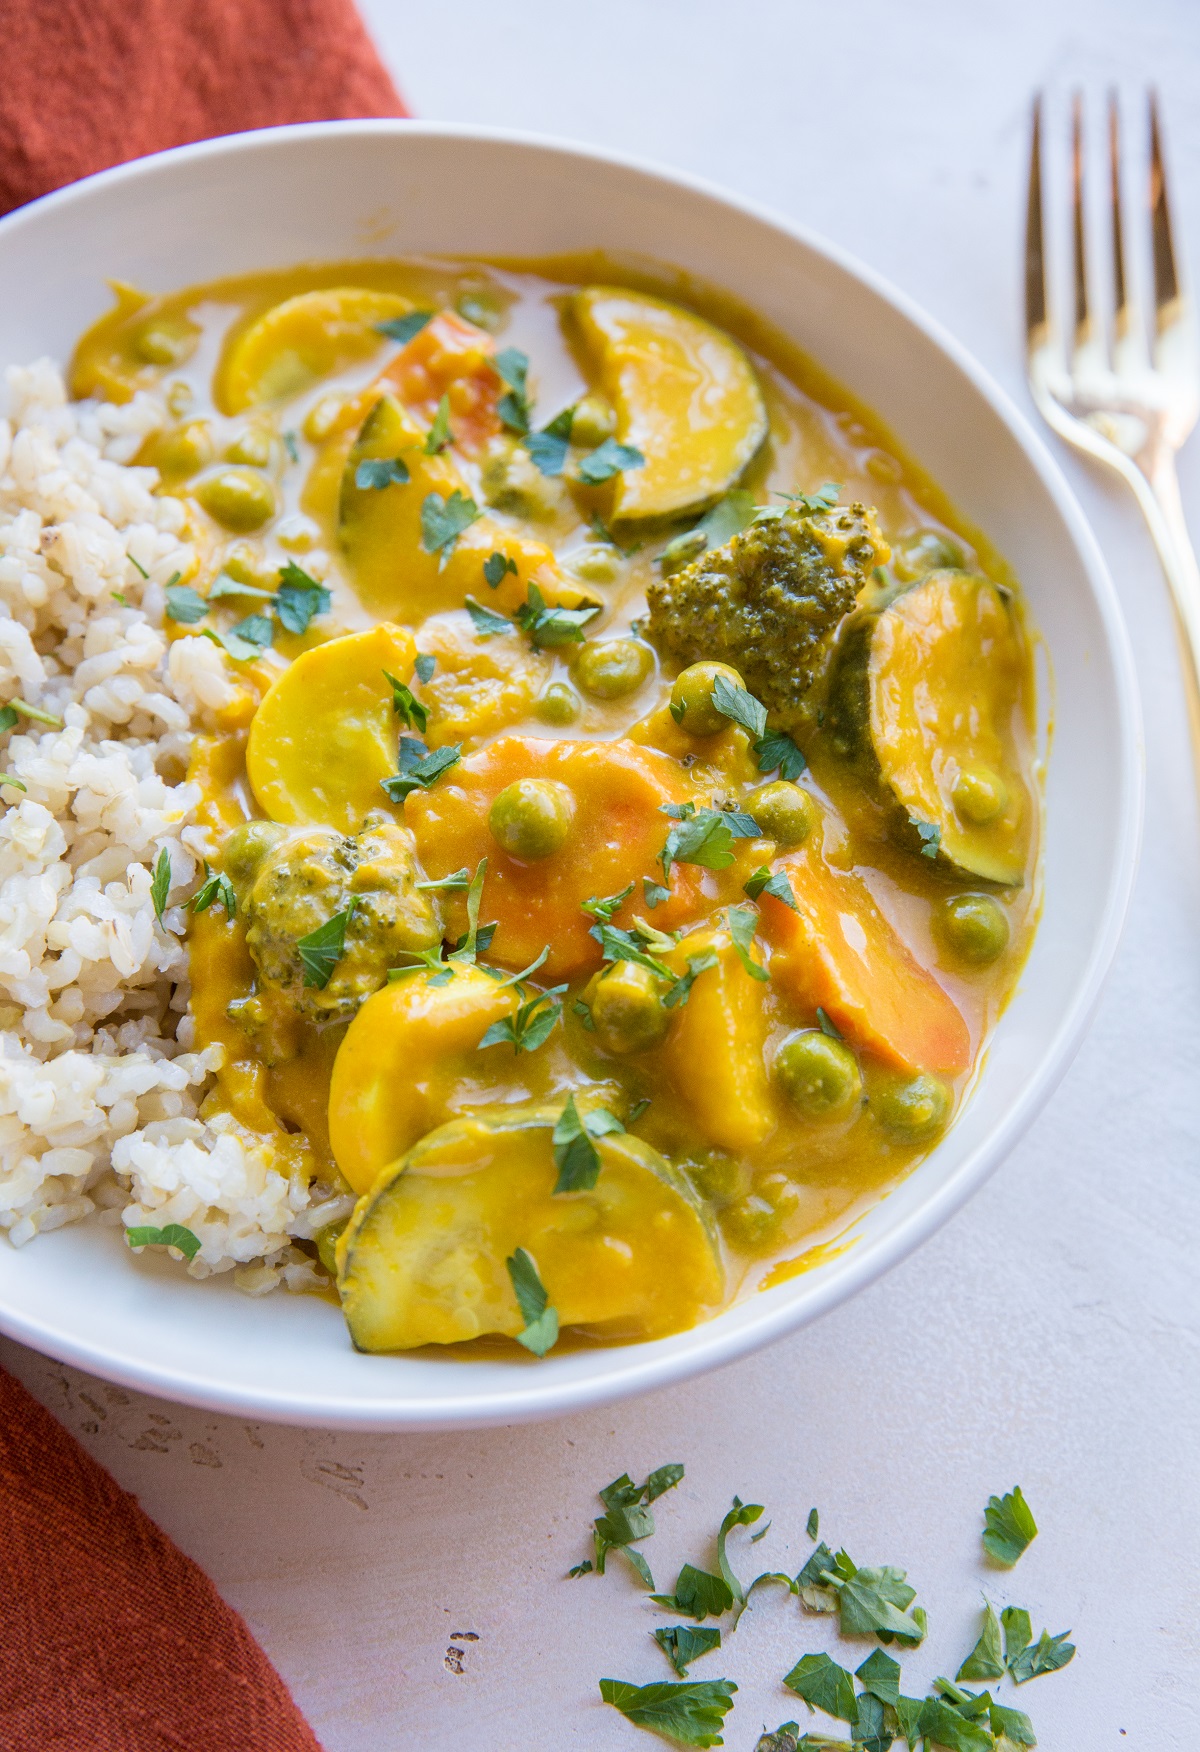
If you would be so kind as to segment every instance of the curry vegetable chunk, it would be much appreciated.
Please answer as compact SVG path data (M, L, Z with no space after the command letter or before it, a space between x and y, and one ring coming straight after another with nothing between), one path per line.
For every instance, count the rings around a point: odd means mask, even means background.
M188 907L192 1045L220 1050L200 1116L283 1168L296 1218L287 1256L341 1302L355 1345L373 1353L480 1341L531 1368L546 1346L648 1341L680 1330L807 1263L939 1145L1019 975L1037 916L1038 815L1030 649L1017 581L879 429L752 315L671 275L626 287L617 266L590 258L535 265L375 260L298 269L157 296L128 286L78 348L75 393L155 397L163 416L136 459L171 497L193 568L164 587L172 668L200 699L190 764L200 873Z

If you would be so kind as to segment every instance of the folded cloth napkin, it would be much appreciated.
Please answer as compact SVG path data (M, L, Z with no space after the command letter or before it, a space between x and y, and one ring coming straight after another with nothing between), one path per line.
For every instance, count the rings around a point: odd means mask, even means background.
M0 38L5 62L0 87L0 213L107 166L191 141L243 130L310 120L403 116L407 113L350 0L32 0L0 0Z
M4 1600L0 1652L0 1746L7 1752L321 1752L284 1685L238 1614L225 1603L202 1571L171 1542L104 1470L10 1374L0 1369L0 1579Z

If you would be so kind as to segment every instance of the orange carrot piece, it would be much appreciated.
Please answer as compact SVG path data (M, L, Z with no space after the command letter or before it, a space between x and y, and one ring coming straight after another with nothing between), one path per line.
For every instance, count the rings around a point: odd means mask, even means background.
M431 424L443 393L448 397L450 422L457 448L474 455L502 429L497 407L505 387L492 362L496 350L494 338L450 311L442 311L422 328L401 350L375 383L376 391L391 391L426 422Z

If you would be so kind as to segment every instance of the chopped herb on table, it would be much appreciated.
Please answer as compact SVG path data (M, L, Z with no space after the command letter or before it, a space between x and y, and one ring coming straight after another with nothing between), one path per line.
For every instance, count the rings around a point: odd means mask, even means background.
M607 1677L599 1682L601 1697L637 1725L649 1728L687 1746L707 1748L723 1745L720 1732L738 1687L730 1680L663 1682L639 1686Z
M984 1546L995 1563L1010 1569L1037 1535L1037 1525L1019 1486L1014 1486L1012 1491L1002 1497L990 1496L985 1508L985 1528L982 1536Z

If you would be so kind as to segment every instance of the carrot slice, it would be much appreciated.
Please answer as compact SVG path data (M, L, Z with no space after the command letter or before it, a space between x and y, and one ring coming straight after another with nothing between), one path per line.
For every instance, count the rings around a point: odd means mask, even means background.
M915 958L891 926L859 877L829 866L817 848L806 847L779 860L772 866L789 876L798 912L766 893L760 898L764 931L772 947L771 973L776 985L812 1012L820 1006L847 1037L897 1068L957 1074L970 1064L971 1042L967 1023L945 990Z
M450 311L441 311L404 346L375 383L376 392L390 388L402 402L431 424L443 393L448 397L450 419L456 446L471 455L481 451L488 440L502 430L497 405L506 387L492 362L496 349L493 337Z

